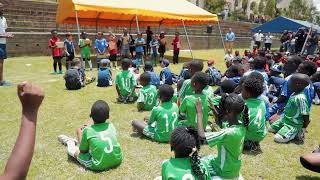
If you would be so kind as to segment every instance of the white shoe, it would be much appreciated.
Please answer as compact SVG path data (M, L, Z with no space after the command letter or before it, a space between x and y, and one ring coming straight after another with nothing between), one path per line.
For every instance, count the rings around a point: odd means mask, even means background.
M65 135L59 135L58 137L58 141L65 145L67 145L68 140L69 141L71 141L75 142L76 145L78 143L76 139L71 138Z

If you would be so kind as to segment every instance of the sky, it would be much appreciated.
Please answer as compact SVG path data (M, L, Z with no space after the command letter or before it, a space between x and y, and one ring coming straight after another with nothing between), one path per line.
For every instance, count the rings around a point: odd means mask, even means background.
M319 11L320 11L320 0L313 0L314 4Z

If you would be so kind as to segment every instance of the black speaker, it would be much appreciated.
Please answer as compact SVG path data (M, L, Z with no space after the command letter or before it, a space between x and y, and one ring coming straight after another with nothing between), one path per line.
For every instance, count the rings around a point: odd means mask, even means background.
M207 28L207 32L208 34L212 33L213 29L212 25L208 25Z

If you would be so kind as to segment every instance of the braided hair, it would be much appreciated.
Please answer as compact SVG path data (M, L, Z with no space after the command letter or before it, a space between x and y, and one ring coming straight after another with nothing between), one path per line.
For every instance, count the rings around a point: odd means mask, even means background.
M171 148L171 150L175 152L175 157L180 158L191 157L191 165L193 173L197 176L199 180L204 180L205 178L205 173L200 164L200 158L198 154L198 152L200 149L200 141L198 135L197 130L191 127L187 127L183 126L177 128L173 131L170 142Z
M228 112L234 111L236 115L237 114L241 114L242 112L243 118L243 123L246 128L249 124L249 110L242 97L237 94L233 93L229 94L223 94L221 100L219 104L218 113L219 122L223 123L222 122L222 120Z

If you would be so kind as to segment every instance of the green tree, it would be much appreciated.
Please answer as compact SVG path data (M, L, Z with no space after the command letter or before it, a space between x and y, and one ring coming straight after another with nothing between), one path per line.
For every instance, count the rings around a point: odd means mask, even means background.
M266 15L270 17L270 18L274 18L276 14L276 0L267 0L266 7L264 13Z
M287 16L294 19L302 20L306 20L310 19L311 15L311 9L310 9L305 1L306 0L292 0L289 5L289 7L287 11L286 16Z
M224 6L226 5L226 1L224 0L206 0L205 3L205 4L204 8L208 11L212 13L219 13L224 10Z
M252 2L250 5L250 10L252 10L254 14L257 14L258 12L258 10L256 2Z
M262 14L264 13L265 5L265 1L264 0L260 0L258 10L260 11L257 13Z
M248 0L243 0L242 3L242 7L243 13L246 13L248 5Z

